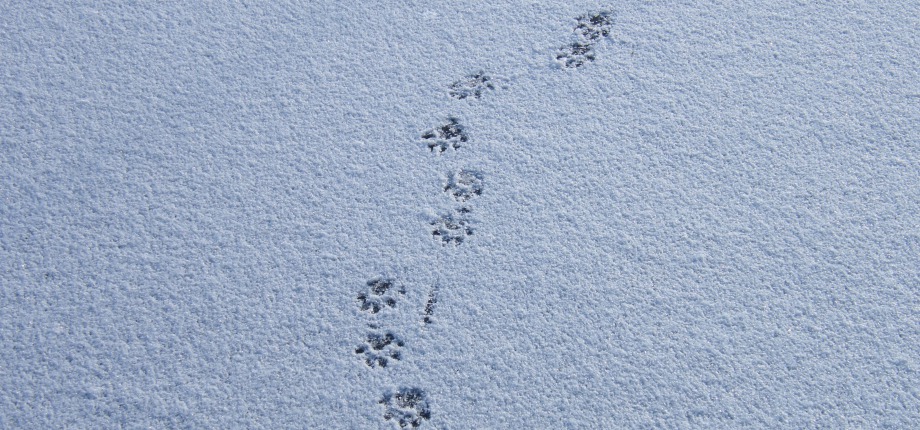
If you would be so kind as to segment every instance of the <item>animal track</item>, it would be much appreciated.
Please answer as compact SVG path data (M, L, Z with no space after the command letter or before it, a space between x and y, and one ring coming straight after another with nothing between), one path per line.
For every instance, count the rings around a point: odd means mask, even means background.
M404 342L391 332L382 333L378 332L372 332L367 334L364 344L355 349L355 354L362 355L367 366L373 368L378 366L382 368L386 368L390 360L402 360L402 355L400 348L404 346Z
M427 396L423 390L416 388L401 388L394 393L389 393L385 395L383 399L378 402L386 407L383 416L386 421L393 420L402 428L410 427L417 428L426 420L430 420L431 414L428 403Z
M453 212L439 216L438 218L430 222L433 227L432 234L435 238L439 238L443 245L451 244L458 245L464 242L468 236L473 235L474 231L471 225L471 221L467 218L467 214L471 213L471 209L465 207L461 207Z
M434 307L437 302L438 298L438 289L434 288L429 294L424 310L424 316L423 321L425 324L429 324L433 323L432 314L433 316Z
M459 202L465 202L473 198L482 194L483 190L483 178L481 173L470 170L463 169L450 173L447 184L444 188L444 191L450 194L453 198Z
M581 42L577 42L565 47L561 48L557 54L556 59L562 63L565 68L576 68L581 66L596 59L594 49L592 44L586 44Z
M494 86L492 83L492 78L481 72L475 74L469 75L451 84L449 88L449 92L450 96L462 100L471 97L478 99L482 96L483 92L487 90L494 90Z
M595 41L603 37L609 36L610 30L613 24L613 19L609 12L602 12L592 15L582 15L576 19L578 23L573 31L585 40Z
M448 118L448 123L428 131L422 134L421 138L426 141L429 149L433 152L443 153L450 148L456 150L468 141L468 137L464 131L464 128L455 117Z
M575 68L580 67L587 63L595 60L596 56L594 48L596 43L600 41L603 37L608 37L613 23L613 19L610 12L602 12L595 14L582 15L576 18L577 24L573 31L576 36L577 41L561 47L557 53L556 58L565 68Z
M397 302L396 299L397 295L401 295L405 294L405 290L400 287L396 287L394 280L386 278L376 278L367 282L368 291L359 293L356 299L359 301L361 310L376 314L387 307L394 308Z

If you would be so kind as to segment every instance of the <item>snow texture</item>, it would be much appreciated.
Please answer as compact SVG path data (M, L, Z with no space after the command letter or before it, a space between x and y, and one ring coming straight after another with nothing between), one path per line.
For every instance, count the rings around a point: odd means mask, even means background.
M217 428L284 429L917 428L920 411L920 1L620 1L391 1L115 2L79 0L66 2L0 1L0 428Z

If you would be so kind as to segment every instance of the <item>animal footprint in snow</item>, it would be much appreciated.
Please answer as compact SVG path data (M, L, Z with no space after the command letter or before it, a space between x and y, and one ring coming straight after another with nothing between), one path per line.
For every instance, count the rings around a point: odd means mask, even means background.
M613 24L613 18L609 12L599 12L601 13L584 15L576 18L577 24L573 31L577 40L559 49L556 55L556 59L566 68L576 68L581 66L596 59L595 46L602 38L609 36L611 28Z
M483 190L483 178L481 173L475 171L464 169L450 173L447 184L444 188L444 191L451 195L457 202L465 202L473 198L482 194Z
M367 291L363 291L357 295L357 299L359 302L361 310L376 314L387 307L394 308L397 302L396 296L405 294L405 290L401 287L397 287L394 280L386 278L376 278L367 282Z
M462 207L452 212L442 215L430 222L433 237L440 239L443 245L453 244L458 245L464 242L466 238L474 233L471 222L468 218L468 214L472 211L468 208Z
M494 86L492 82L492 78L482 72L470 75L451 84L449 88L449 93L451 97L462 100L471 97L477 99L481 98L482 94L488 90L494 90Z
M404 342L391 332L382 333L378 332L372 332L367 335L365 341L362 345L355 349L355 354L363 356L366 365L372 368L377 367L385 368L389 364L390 360L402 360L402 354L400 350L404 345Z
M576 19L577 24L574 31L581 39L589 41L596 41L604 37L608 37L613 24L613 18L609 12L601 12L596 14L582 15Z
M430 420L431 414L426 394L421 389L415 388L401 388L395 392L386 394L383 399L378 402L385 407L383 418L388 421L393 420L402 428L410 427L417 428L426 420Z
M455 150L459 149L462 145L468 141L468 137L464 131L464 128L456 118L448 118L448 122L443 125L427 131L420 136L426 143L431 152L436 152L440 154L451 148Z
M565 68L576 68L581 66L596 59L594 49L592 44L588 44L577 42L562 48L557 54L556 58Z

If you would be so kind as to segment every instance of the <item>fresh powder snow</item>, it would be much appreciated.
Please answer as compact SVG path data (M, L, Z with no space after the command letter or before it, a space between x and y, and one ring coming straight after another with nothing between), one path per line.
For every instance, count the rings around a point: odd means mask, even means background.
M920 2L690 1L391 1L43 2L0 0L0 382L0 429L554 429L917 428L920 418Z

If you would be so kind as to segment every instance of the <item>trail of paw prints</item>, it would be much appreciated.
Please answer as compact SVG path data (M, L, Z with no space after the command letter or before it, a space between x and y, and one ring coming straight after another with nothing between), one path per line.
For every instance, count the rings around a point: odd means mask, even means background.
M444 245L459 245L475 232L469 216L472 210L466 202L483 194L483 174L467 168L448 173L448 179L442 190L456 202L463 205L430 221L431 234ZM385 406L383 418L398 424L401 428L421 426L422 422L430 419L431 415L426 394L420 388L401 388L394 392L387 393L379 403ZM386 367L391 361L403 359L400 349L405 343L391 332L383 333L369 333L365 342L354 351L361 356L368 367ZM470 139L464 127L456 117L448 117L446 122L422 133L420 137L431 152L440 155L450 150L457 151L468 143ZM454 100L479 99L487 92L495 89L494 79L482 71L464 77L450 84L448 93ZM434 307L438 300L438 291L436 287L430 292L424 308L423 325L433 324ZM362 304L362 309L377 313L374 301L367 305ZM383 299L382 304L389 306L389 302ZM365 302L369 296L365 295Z
M388 421L392 421L397 424L401 428L419 428L424 421L430 420L431 413L427 396L425 392L419 388L409 387L404 387L392 392L386 393L383 398L378 403L384 406L384 411L383 418Z
M449 149L457 150L463 146L469 139L463 127L457 118L449 117L445 123L429 130L423 133L421 137L431 152L441 155Z
M368 324L369 330L353 352L368 369L387 369L404 358L405 341L393 331L384 329L379 324ZM384 420L393 422L401 428L417 428L430 419L431 413L425 392L418 388L402 388L388 393L378 402L384 406ZM396 280L386 277L376 277L367 281L362 290L357 295L360 310L373 316L387 309L396 309L399 297L406 295L406 289L399 285ZM429 296L429 305L425 307L429 317L433 307L432 296Z
M573 30L574 41L562 47L557 51L556 59L564 68L577 68L596 60L595 45L609 35L613 24L613 18L611 12L600 12L576 17L577 24Z
M363 343L355 349L355 354L362 358L367 366L371 368L379 367L384 369L393 361L397 361L402 360L403 355L401 349L405 344L403 340L393 333L389 331L383 332L376 330L367 334ZM376 325L370 327L376 329Z

